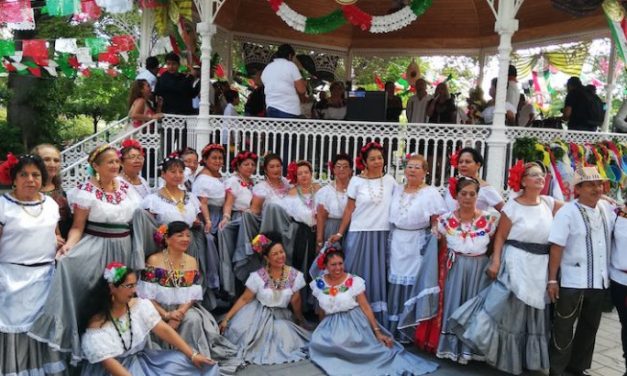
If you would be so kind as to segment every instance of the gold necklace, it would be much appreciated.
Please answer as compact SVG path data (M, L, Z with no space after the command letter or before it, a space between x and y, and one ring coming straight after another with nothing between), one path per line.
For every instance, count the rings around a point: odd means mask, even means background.
M185 197L185 193L183 193L183 197L181 199L177 200L168 189L165 185L163 188L164 191L167 195L170 200L173 201L176 207L181 214L185 214L185 203L184 201Z
M169 256L169 249L165 248L163 251L163 262L166 266L168 277L174 287L180 287L180 283L179 278L183 276L185 268L184 256L181 257L180 265L180 269L175 269L171 260Z
M141 181L138 176L134 178L129 177L123 170L122 174L125 180L126 180L133 185L141 185L142 182Z

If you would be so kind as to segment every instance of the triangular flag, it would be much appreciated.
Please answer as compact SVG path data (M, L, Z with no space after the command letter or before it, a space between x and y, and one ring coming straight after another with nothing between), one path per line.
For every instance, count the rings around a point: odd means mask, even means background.
M86 38L85 41L86 47L88 47L92 56L95 56L102 52L105 52L107 47L107 41L101 38Z
M29 40L22 40L22 52L23 56L30 57L39 65L47 65L48 58L47 41L40 39L33 39Z
M15 54L15 45L14 41L10 40L0 40L0 57L5 56L11 56Z
M55 51L62 53L65 53L76 54L78 48L77 46L76 39L74 38L58 38L55 42Z
M29 67L28 70L29 72L30 70L31 74L37 77L41 78L42 75L41 70L39 67L33 68L34 67Z
M50 66L45 66L47 67L43 67L48 73L49 75L54 77L58 77L58 74L55 68Z

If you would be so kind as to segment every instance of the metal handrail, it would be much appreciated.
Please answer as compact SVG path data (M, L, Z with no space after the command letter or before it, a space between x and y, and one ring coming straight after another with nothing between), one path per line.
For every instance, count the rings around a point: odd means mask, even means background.
M113 128L120 125L129 122L129 117L124 117L124 118L109 124L103 129L91 135L72 145L68 147L61 151L61 155L66 154L75 149L88 142L96 139L100 136L108 132Z

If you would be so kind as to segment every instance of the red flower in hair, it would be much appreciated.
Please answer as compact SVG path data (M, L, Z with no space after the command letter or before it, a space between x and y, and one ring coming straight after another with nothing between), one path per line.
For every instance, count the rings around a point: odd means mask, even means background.
M171 153L167 156L170 158L179 158L180 156L179 152L177 151L175 151Z
M318 257L316 261L317 265L317 266L320 270L324 270L325 268L325 253L321 253Z
M287 179L288 179L290 183L295 184L297 180L297 173L298 167L297 162L293 161L288 165L287 170Z
M448 182L449 184L448 188L450 193L451 197L455 198L457 193L456 191L457 183L457 178L455 177L450 177Z
M10 173L11 169L18 163L18 159L13 154L9 152L6 157L6 161L0 164L0 183L6 185L11 185L12 181Z
M335 168L334 167L333 161L329 161L327 162L327 166L329 170L330 171L331 171Z
M456 168L457 168L459 160L459 154L460 150L459 149L452 154L451 153L450 159L450 163L451 167Z
M519 192L521 188L521 183L523 175L525 171L524 164L522 160L518 160L516 164L509 169L508 180L508 186L516 192Z
M121 148L120 153L122 149L130 148L134 148L139 150L142 154L143 155L144 154L144 150L140 142L134 139L125 139L121 144Z
M360 156L356 158L355 159L355 166L357 170L365 170L365 166L363 163L362 157Z

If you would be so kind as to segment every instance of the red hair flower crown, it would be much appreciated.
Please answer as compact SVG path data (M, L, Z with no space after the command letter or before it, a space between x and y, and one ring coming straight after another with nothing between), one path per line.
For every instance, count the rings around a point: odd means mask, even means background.
M13 153L9 152L6 156L6 160L0 165L0 184L9 185L12 183L11 175L10 172L13 167L18 164L18 159Z
M233 171L236 171L237 169L238 164L242 162L247 159L252 159L255 163L258 161L258 157L255 153L248 151L240 151L231 162L231 167Z
M223 153L225 153L225 150L223 146L219 144L208 144L203 148L201 152L201 156L204 158L209 155L211 151L216 150L218 150L222 152Z
M168 228L166 224L162 224L153 234L153 238L155 242L158 246L162 246L165 236L167 236L167 230Z
M518 160L514 166L509 169L508 178L508 186L515 192L519 192L521 188L521 184L522 178L525 172L525 166L522 160Z
M122 279L126 273L128 269L126 265L125 265L120 262L114 261L107 264L103 274L104 279L109 283L114 284L121 282Z
M128 139L124 140L121 144L121 149L120 147L119 154L123 153L122 152L122 150L129 148L133 148L137 149L142 153L140 154L145 155L145 152L141 144L138 140L132 139Z
M267 237L263 234L258 234L251 242L252 250L259 254L262 253L263 249L271 243L272 241Z
M360 150L359 156L355 159L355 166L357 170L361 170L362 172L366 168L364 163L367 152L372 149L376 149L381 151L382 153L383 151L383 146L379 143L375 141L371 141L362 147Z
M321 250L316 260L316 263L319 270L324 270L325 268L326 259L329 252L338 250L336 248L328 243L325 243L325 244Z

